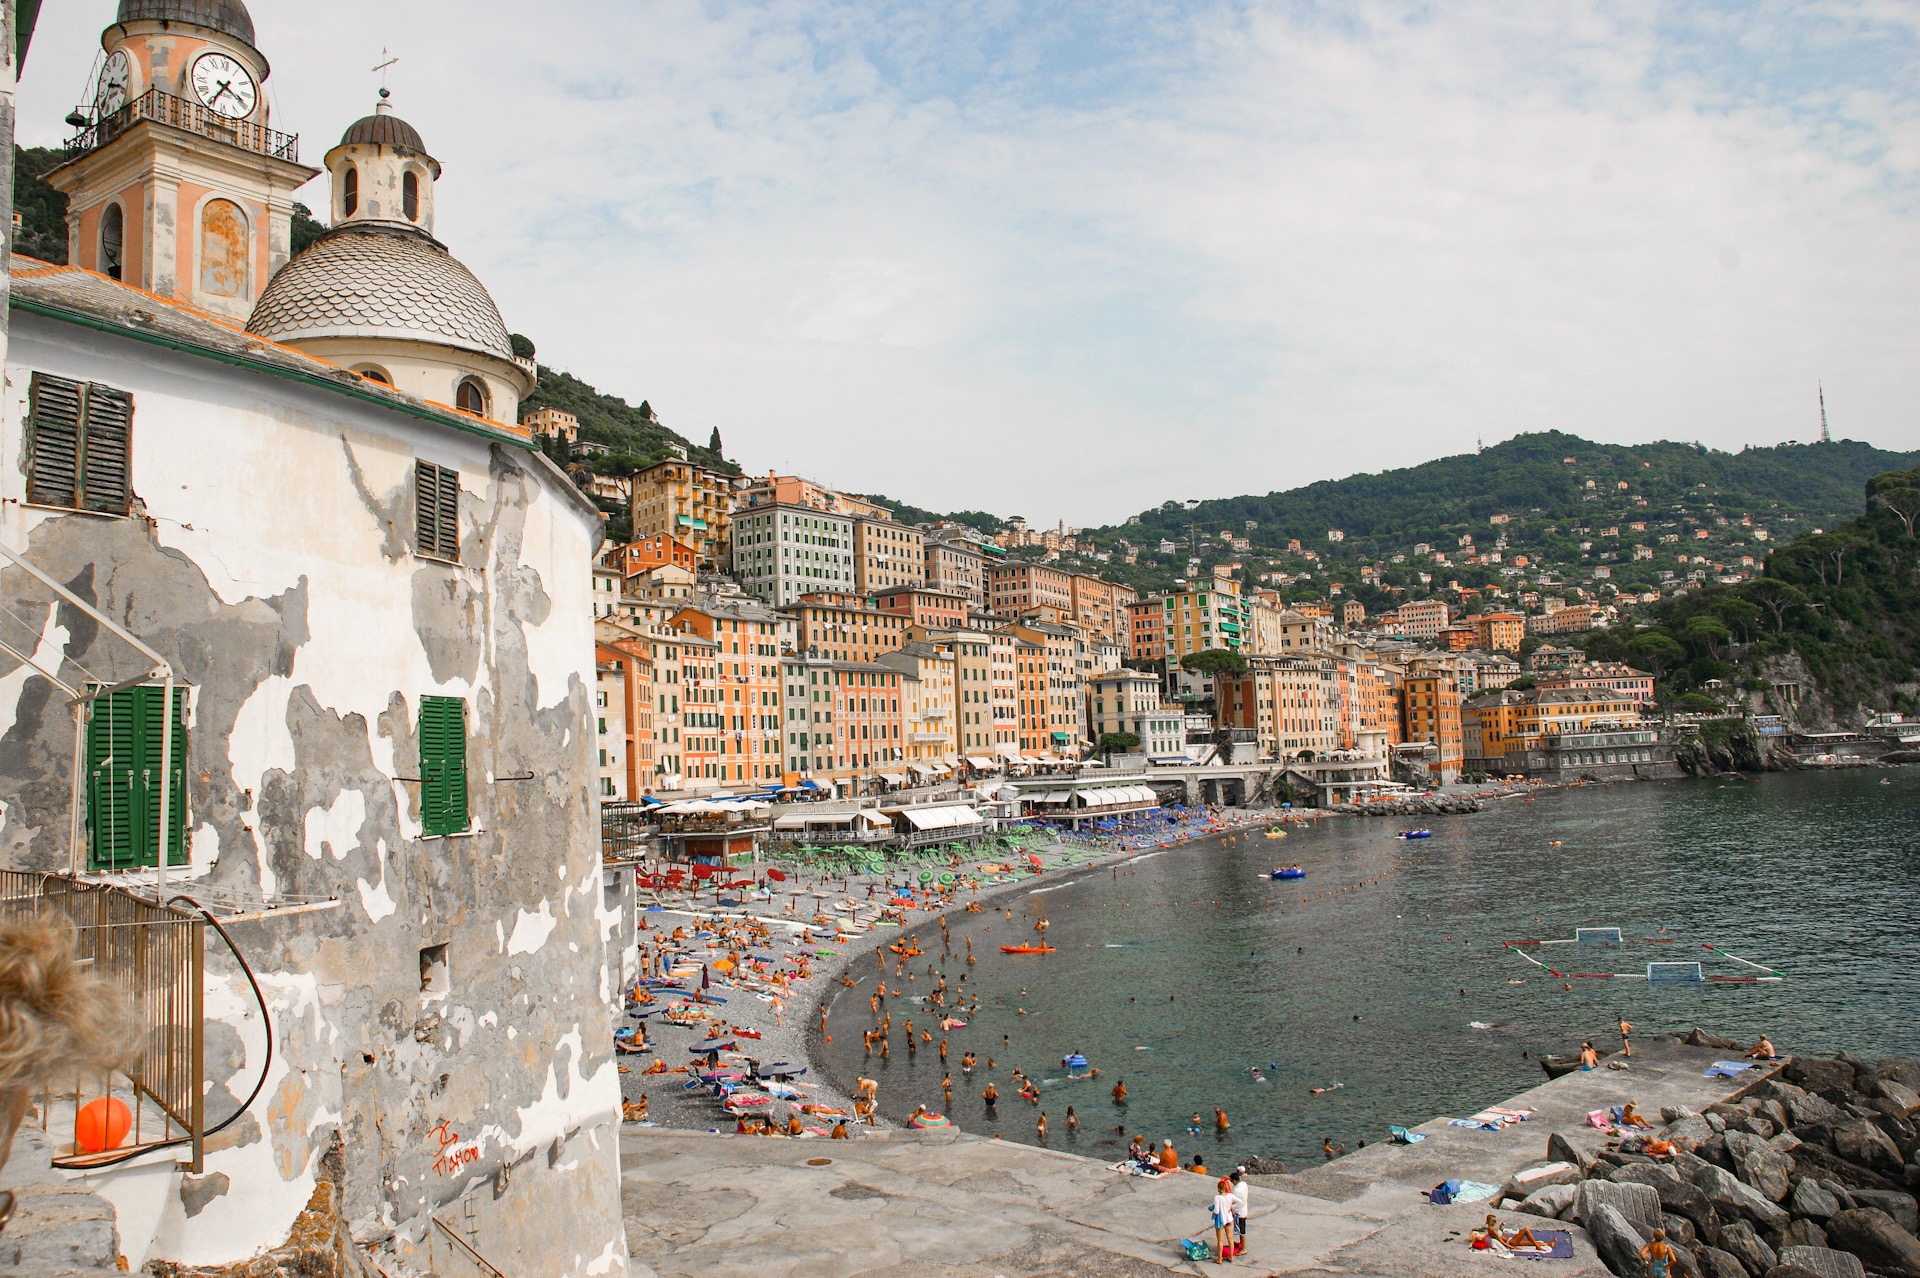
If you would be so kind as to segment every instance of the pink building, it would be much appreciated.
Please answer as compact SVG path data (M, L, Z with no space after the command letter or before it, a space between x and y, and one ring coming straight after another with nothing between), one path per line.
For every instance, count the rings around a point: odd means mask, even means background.
M1610 690L1644 704L1654 700L1654 679L1652 675L1620 662L1592 662L1575 664L1564 669L1540 674L1537 678L1540 689L1601 689Z

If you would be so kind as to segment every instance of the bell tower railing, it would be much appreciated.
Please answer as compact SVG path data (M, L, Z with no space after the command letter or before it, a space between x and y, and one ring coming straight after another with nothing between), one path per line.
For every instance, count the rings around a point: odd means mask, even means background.
M248 121L230 119L193 101L153 88L113 112L80 127L68 145L75 151L90 151L108 143L142 120L151 121L238 147L246 151L298 163L298 135L284 134Z

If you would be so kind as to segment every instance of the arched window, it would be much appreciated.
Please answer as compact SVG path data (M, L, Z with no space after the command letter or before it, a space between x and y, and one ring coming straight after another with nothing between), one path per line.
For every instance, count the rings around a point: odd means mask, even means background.
M410 170L403 174L403 209L405 217L412 222L418 220L419 204L419 188L417 174Z
M463 411L479 416L487 416L487 394L483 383L476 377L468 377L461 380L456 389L455 406Z
M199 285L201 292L212 296L238 298L246 295L247 287L249 236L245 215L237 204L224 199L214 199L207 203L202 211L201 226Z
M122 280L123 266L124 220L121 206L116 203L108 206L103 212L100 225L99 269L102 273L115 280Z
M350 163L344 171L342 179L342 208L343 216L352 216L357 210L359 185L357 168Z
M385 370L376 365L366 364L355 367L354 371L366 379L385 385L392 386L392 379Z

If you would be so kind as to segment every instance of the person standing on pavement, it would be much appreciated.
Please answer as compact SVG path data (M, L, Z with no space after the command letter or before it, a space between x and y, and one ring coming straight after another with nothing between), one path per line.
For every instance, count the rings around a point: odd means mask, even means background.
M1249 1185L1244 1167L1237 1167L1229 1177L1235 1202L1234 1215L1236 1255L1245 1254L1249 1201Z
M1234 1222L1235 1201L1230 1180L1223 1178L1217 1182L1217 1191L1211 1208L1215 1234L1215 1252L1219 1263L1231 1263L1232 1255L1231 1244L1234 1237Z
M1623 1054L1629 1059L1632 1055L1630 1037L1632 1026L1624 1017L1620 1017L1618 1022L1620 1035L1623 1047Z

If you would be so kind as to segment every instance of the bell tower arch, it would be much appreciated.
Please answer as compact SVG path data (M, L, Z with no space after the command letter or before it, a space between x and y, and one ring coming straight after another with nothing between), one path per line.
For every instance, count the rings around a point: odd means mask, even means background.
M272 129L264 87L271 67L254 44L254 26L242 0L120 0L115 22L102 33L103 61L85 105L68 118L76 128L76 157L48 174L48 182L68 196L69 261L163 296L244 321L268 279L289 257L293 191L319 172L298 160L298 138Z

